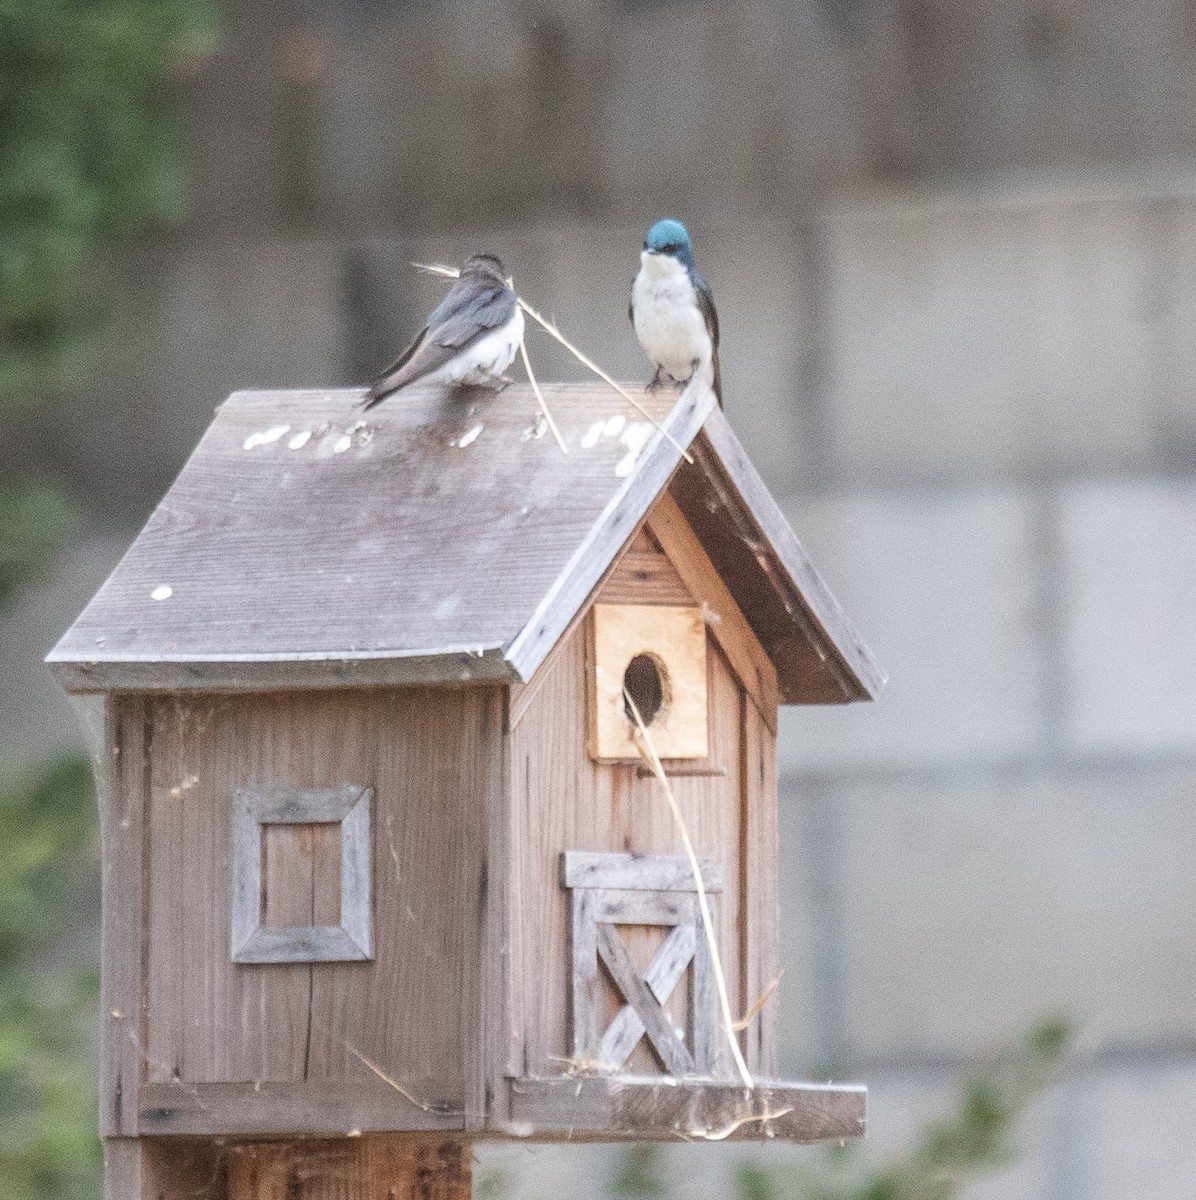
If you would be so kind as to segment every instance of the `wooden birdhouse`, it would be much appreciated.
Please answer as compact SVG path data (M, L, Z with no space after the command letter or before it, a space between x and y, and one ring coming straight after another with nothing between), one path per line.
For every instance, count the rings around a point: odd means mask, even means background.
M884 680L761 483L706 386L682 392L637 393L652 422L602 385L545 388L570 453L547 437L531 390L514 385L494 399L418 386L362 417L359 391L258 391L231 395L136 542L48 659L94 729L104 851L102 1126L114 1195L169 1195L183 1153L234 1155L204 1195L249 1195L276 1149L302 1138L386 1134L456 1145L478 1138L634 1140L725 1136L813 1141L863 1132L862 1087L777 1082L776 1000L768 999L735 1035L753 1085L736 1068L722 1014L749 1015L778 975L777 706L871 699ZM638 708L696 852L702 892L662 785L645 762L631 706Z

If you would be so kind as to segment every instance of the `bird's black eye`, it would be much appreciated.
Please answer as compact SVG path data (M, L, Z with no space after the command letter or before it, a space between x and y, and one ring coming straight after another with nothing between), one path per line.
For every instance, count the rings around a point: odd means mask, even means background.
M643 244L643 248L645 251L650 249L649 244L647 240L645 240Z

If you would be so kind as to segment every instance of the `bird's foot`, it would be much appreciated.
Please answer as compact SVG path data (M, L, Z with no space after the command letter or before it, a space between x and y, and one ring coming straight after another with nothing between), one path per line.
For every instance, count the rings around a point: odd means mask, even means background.
M658 389L664 385L665 380L663 374L663 368L658 366L654 375L650 382L646 386L646 390L650 393L655 393Z
M514 382L513 378L506 375L500 375L496 376L489 376L480 384L496 395L502 392L503 390Z

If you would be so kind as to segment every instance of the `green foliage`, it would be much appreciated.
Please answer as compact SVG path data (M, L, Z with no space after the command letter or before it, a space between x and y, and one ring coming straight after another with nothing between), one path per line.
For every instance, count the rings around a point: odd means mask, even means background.
M1069 1037L1066 1023L1054 1019L1045 1021L965 1084L955 1110L927 1127L907 1154L879 1166L869 1165L859 1144L831 1150L819 1173L787 1176L775 1172L771 1174L772 1191L763 1189L758 1172L741 1172L738 1190L740 1200L932 1200L954 1200L968 1183L988 1172L1004 1167L1015 1161L1014 1134L1026 1107L1054 1081Z
M637 1144L629 1148L618 1171L613 1179L611 1187L612 1194L625 1200L655 1200L666 1195L668 1190L660 1160L659 1147L653 1144Z
M771 1173L755 1163L744 1163L739 1166L736 1173L736 1195L739 1200L776 1200L777 1190Z
M476 1200L501 1200L510 1193L511 1182L507 1172L498 1167L490 1167L475 1171L473 1187L473 1195Z
M163 103L164 83L213 47L214 11L208 4L173 0L0 0L0 403L32 399L62 381L71 353L103 313L101 250L152 221L175 218L183 212L184 182L176 127Z
M36 580L52 564L55 554L71 524L68 508L56 489L46 486L32 485L20 488L0 486L0 613L15 596L19 588Z
M0 843L0 1172L6 1197L17 1200L62 1196L83 1197L98 1195L99 1149L95 1131L94 1097L88 1047L98 988L94 971L48 970L33 964L63 937L62 898L78 878L94 874L97 851L90 768L84 757L68 757L48 769L27 773L0 791L0 825L7 833Z
M1026 1038L965 1084L955 1110L927 1128L907 1154L878 1166L869 1164L859 1143L829 1149L796 1169L769 1169L748 1160L736 1169L735 1200L954 1200L968 1183L989 1171L1006 1166L1016 1158L1012 1139L1025 1108L1054 1081L1069 1037L1066 1023L1051 1019L1034 1028ZM670 1194L658 1145L641 1145L630 1148L612 1188L613 1195L628 1198L656 1198Z

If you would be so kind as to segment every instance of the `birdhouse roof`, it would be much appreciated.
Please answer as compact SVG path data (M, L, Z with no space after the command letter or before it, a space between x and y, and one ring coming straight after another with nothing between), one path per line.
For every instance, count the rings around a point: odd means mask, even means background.
M237 391L223 404L189 461L118 566L47 659L72 690L527 681L559 639L663 491L668 487L776 667L783 701L832 702L871 698L885 680L757 476L707 386L696 382L683 391L633 392L668 437L606 385L545 384L543 392L570 451L564 455L541 417L531 388L513 384L494 399L423 384L364 414L361 390Z

